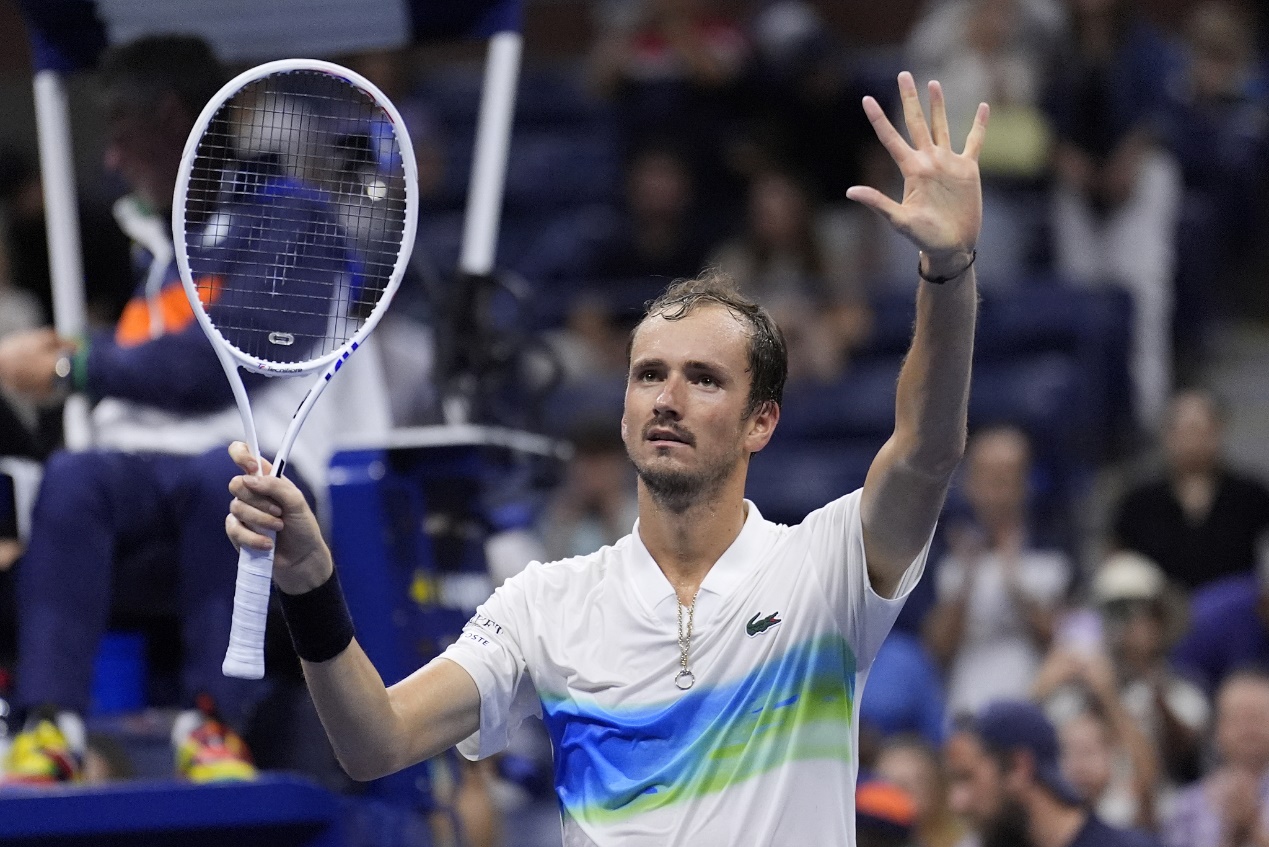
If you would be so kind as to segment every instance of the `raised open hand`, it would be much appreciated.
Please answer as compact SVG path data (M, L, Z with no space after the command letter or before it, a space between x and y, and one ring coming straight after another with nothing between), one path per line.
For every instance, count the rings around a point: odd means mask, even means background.
M898 76L898 84L911 145L898 133L874 97L865 97L862 105L879 139L897 164L905 181L902 202L897 202L871 186L851 186L846 196L874 210L925 253L930 269L940 268L945 262L963 263L962 255L974 250L982 223L982 198L978 159L985 136L989 113L987 103L980 104L961 154L952 149L942 88L936 80L929 83L930 119L927 123L912 74L905 71Z

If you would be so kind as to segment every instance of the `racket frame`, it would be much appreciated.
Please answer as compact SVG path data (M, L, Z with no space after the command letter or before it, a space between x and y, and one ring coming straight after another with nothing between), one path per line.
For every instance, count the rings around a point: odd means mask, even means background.
M404 122L398 110L379 88L358 73L328 61L307 59L283 59L262 64L236 75L213 96L199 115L187 138L173 194L172 227L175 256L185 291L201 328L210 340L229 381L242 422L247 445L263 469L261 450L248 395L238 368L273 377L294 377L321 371L291 419L272 463L271 475L280 476L302 424L327 385L379 321L399 287L413 249L418 219L418 191L417 168L413 148ZM250 84L272 76L293 72L314 72L332 75L367 93L391 121L403 167L405 187L405 215L400 246L393 269L376 304L355 333L340 346L312 360L296 363L275 363L247 354L229 343L212 322L203 305L191 271L186 243L185 201L199 148L208 126L224 104ZM262 678L264 671L264 632L272 573L273 549L261 552L243 548L240 556L231 637L222 671L228 676L252 679ZM242 594L253 596L255 601L240 601ZM259 609L263 595L263 614Z

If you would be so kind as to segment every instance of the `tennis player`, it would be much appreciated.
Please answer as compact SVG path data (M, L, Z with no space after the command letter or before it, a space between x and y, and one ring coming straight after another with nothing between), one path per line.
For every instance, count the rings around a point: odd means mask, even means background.
M854 845L859 701L872 659L921 573L951 475L963 452L977 295L972 263L982 215L978 157L989 112L981 105L962 154L952 149L941 88L931 82L928 123L912 76L904 72L898 84L911 143L905 141L870 97L863 107L905 179L902 203L864 186L847 194L877 212L920 249L915 337L898 382L895 432L876 457L863 488L830 503L791 528L767 522L743 495L749 459L768 444L779 421L787 358L781 334L768 315L716 274L674 284L652 305L632 335L622 434L638 476L639 518L629 536L588 556L529 566L482 605L453 646L408 678L387 689L356 642L330 555L306 502L286 480L255 476L256 462L241 443L230 450L245 474L235 478L227 532L235 544L264 549L271 543L259 530L277 530L275 580L310 690L341 763L355 779L375 779L457 745L471 759L495 754L525 715L542 715L552 738L565 845Z

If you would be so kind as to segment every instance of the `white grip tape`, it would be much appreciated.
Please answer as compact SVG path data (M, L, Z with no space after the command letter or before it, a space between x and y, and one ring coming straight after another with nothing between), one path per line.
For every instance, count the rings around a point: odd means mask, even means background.
M240 553L229 642L222 668L224 676L247 679L261 679L264 674L264 646L274 555L273 549L261 551L243 547ZM276 537L274 532L265 532L272 540Z

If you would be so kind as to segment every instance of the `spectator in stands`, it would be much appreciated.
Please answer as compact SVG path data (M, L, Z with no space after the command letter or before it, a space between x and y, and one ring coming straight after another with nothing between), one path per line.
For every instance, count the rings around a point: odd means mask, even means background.
M40 402L73 390L94 397L94 449L56 453L47 464L33 513L30 544L18 568L19 649L15 705L26 714L26 730L16 737L6 769L15 781L52 782L76 779L86 750L82 718L89 705L93 655L110 619L115 588L126 574L146 587L174 585L174 598L154 589L180 616L182 713L173 732L180 772L192 779L250 778L255 772L237 732L266 688L262 682L226 678L220 671L230 626L237 556L223 535L223 514L234 466L225 461L224 445L242 431L228 381L187 300L173 258L168 212L186 139L198 113L228 77L207 44L193 37L153 36L114 47L102 60L100 79L108 130L105 161L133 191L115 206L119 224L135 241L137 291L114 330L79 339L61 338L50 328L12 335L0 342L0 385ZM306 387L298 380L253 381L253 407L263 443L275 443ZM387 419L386 405L370 395L379 373L363 369L336 382L338 420ZM336 420L311 421L288 469L321 467L312 445L340 433ZM158 548L162 556L136 555Z
M1158 752L1123 704L1112 665L1102 656L1065 657L1071 667L1049 664L1041 671L1036 697L1045 697L1062 736L1063 768L1076 786L1082 799L1090 804L1110 824L1153 828L1159 789ZM1061 671L1067 673L1065 694L1076 704L1074 708L1047 689L1050 680ZM1101 744L1095 755L1088 750L1092 744ZM1081 697L1075 697L1070 689L1077 689Z
M881 246L887 243L885 229L867 211L846 201L846 189L855 184L889 185L897 175L858 103L865 92L862 80L840 38L831 31L813 5L805 0L776 0L765 5L748 26L755 46L755 94L747 103L744 155L739 163L746 174L755 174L784 162L796 162L821 217L848 246L854 265L867 275L883 271Z
M915 818L912 847L958 847L965 837L965 830L948 804L948 788L947 779L938 750L924 739L913 735L901 735L887 740L877 756L874 771L880 778L905 790L913 798Z
M546 562L582 555L615 542L630 532L638 515L638 506L633 483L634 472L617 429L609 420L581 423L570 438L574 451L561 486L555 491L546 509L541 528Z
M716 0L643 0L639 15L628 24L600 33L593 50L591 67L595 88L616 100L627 153L650 140L673 137L685 144L693 172L698 178L710 211L724 211L732 198L729 151L736 135L742 86L750 49L742 27L722 12Z
M242 717L252 689L219 673L219 654L226 643L236 556L217 536L230 469L225 468L219 438L183 456L101 450L56 453L48 463L34 513L31 543L18 572L19 644L16 705L27 712L26 730L16 738L7 764L8 780L50 783L78 778L86 751L82 715L87 711L93 656L110 611L114 554L171 524L180 526L188 696L209 694L234 718ZM60 338L50 328L13 335L0 342L0 380L7 389L43 402L71 389L116 400L98 405L97 418L110 438L145 414L205 427L209 415L233 402L215 356L185 301L174 263L162 271L164 302L185 308L164 308L165 321L156 331L149 317L145 262L171 262L170 242L159 244L138 237L139 291L114 332L80 340ZM164 232L182 149L197 113L228 77L205 44L194 38L149 38L116 48L103 60L101 77L110 134L106 152L107 165L125 178L135 195L120 201L118 217L125 231L140 233L152 215L154 231ZM218 721L192 713L182 721L184 735L198 747L191 764L228 776L249 777L253 772L236 735ZM102 414L110 406L117 416L112 426ZM157 438L147 449L160 451Z
M648 287L662 288L667 281L697 274L704 263L711 235L704 230L694 211L696 206L695 185L688 161L675 145L657 142L641 148L633 155L626 169L625 188L625 205L618 223L594 249L587 253L577 273L582 279L595 282L645 280Z
M1115 546L1139 552L1158 563L1169 578L1190 590L1224 576L1250 573L1256 565L1257 544L1269 530L1269 487L1229 467L1223 456L1225 410L1210 391L1196 389L1179 392L1169 404L1162 434L1164 472L1129 491L1116 506L1112 532Z
M1261 196L1269 170L1269 111L1263 98L1253 89L1255 69L1255 37L1246 15L1225 0L1209 0L1193 7L1185 29L1186 64L1184 71L1164 89L1166 95L1160 137L1180 164L1185 188L1178 234L1176 326L1178 366L1188 362L1191 367L1204 362L1205 334L1217 310L1227 313L1231 304L1231 278L1247 258L1250 245L1264 223L1265 211Z
M1141 826L1149 823L1143 819L1153 807L1155 786L1144 782L1132 766L1132 757L1120 741L1111 720L1093 707L1062 720L1058 727L1061 750L1061 768L1064 775L1087 805L1103 820L1114 826Z
M856 847L908 847L915 820L915 804L909 793L899 786L875 779L860 782L857 788L855 801Z
M935 746L942 745L945 735L945 699L938 669L920 639L904 630L893 629L882 645L870 671L866 691L861 703L861 723L885 736L900 734L916 734Z
M522 273L542 289L561 288L570 293L564 332L551 339L567 375L574 378L624 372L626 342L631 325L643 303L655 296L669 280L694 276L704 265L710 237L696 214L695 184L687 161L676 146L658 143L637 150L627 167L623 209L598 227L599 231L589 242L574 232L567 233L568 250L540 250L522 264ZM576 223L568 220L569 230L576 230Z
M1172 660L1176 666L1193 675L1211 692L1216 690L1230 674L1245 668L1269 668L1269 550L1262 550L1255 573L1228 577L1215 581L1195 592L1191 601L1191 628L1175 649Z
M956 99L947 104L953 134L969 126L977 103L984 100L992 103L994 129L1002 130L984 148L981 164L984 184L984 229L979 244L979 272L987 285L1008 286L1036 267L1047 222L1035 210L1042 209L1050 173L1053 133L1049 116L1043 111L1043 97L1050 84L1064 30L1064 14L1059 0L951 0L931 5L910 34L905 51L923 75L940 80Z
M1056 615L1073 575L1072 565L1060 551L1034 549L1029 541L1028 511L1030 448L1026 435L1015 427L995 427L974 433L967 450L964 486L973 514L973 523L949 530L950 553L939 562L935 573L937 602L926 623L926 644L948 670L948 705L953 714L975 710L993 699L1026 697L1052 636Z
M951 782L951 805L976 829L981 847L1152 847L1156 840L1139 832L1113 828L1102 821L1095 811L1088 809L1078 791L1064 777L1059 766L1059 747L1056 731L1038 706L1024 701L997 701L959 723L947 746L946 753Z
M1185 600L1154 563L1136 553L1118 553L1102 564L1092 582L1092 599L1098 612L1094 627L1101 635L1084 643L1074 637L1059 638L1036 679L1033 695L1047 705L1050 715L1061 725L1087 712L1102 722L1122 755L1116 765L1131 781L1135 825L1152 826L1157 796L1197 777L1201 743L1206 731L1210 712L1205 692L1172 669L1167 653L1186 628Z
M1164 822L1161 831L1166 847L1221 847L1269 843L1269 677L1258 671L1240 671L1226 679L1217 695L1214 743L1220 763L1201 780L1177 796L1171 813Z
M6 237L13 285L37 298L44 316L51 316L53 309L43 189L38 165L23 153L12 149L0 151L0 203L4 208ZM90 325L103 328L112 326L131 295L132 283L128 268L128 240L114 224L108 207L86 190L80 200L78 209L83 265L93 271L84 278L85 314Z
M810 194L800 181L787 171L768 171L755 176L749 186L746 228L740 236L721 245L710 261L735 280L745 294L765 306L785 332L789 350L790 380L813 379L827 382L839 377L847 365L851 351L866 340L870 327L870 314L860 268L854 261L848 245L836 236L840 233L819 218Z
M1127 289L1134 304L1132 367L1135 415L1139 424L1151 431L1157 427L1171 388L1171 327L1175 262L1174 235L1180 200L1180 175L1175 161L1158 146L1152 130L1160 111L1160 93L1176 58L1166 40L1136 13L1135 0L1067 0L1071 17L1071 33L1049 98L1057 137L1055 164L1056 186L1053 225L1057 270L1083 284L1115 283Z

